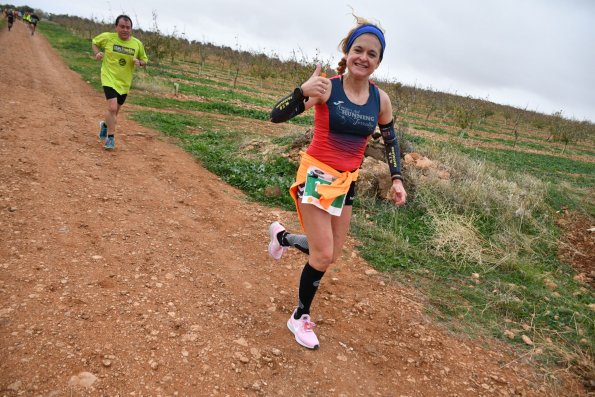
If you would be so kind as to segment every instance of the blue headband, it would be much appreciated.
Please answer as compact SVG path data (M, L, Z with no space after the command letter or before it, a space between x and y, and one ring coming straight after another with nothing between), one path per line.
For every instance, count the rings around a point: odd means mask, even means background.
M347 43L347 52L349 51L355 40L357 38L363 34L368 33L374 34L378 38L380 42L381 46L380 60L382 60L385 47L386 43L385 42L384 35L380 29L373 25L367 24L368 25L363 25L355 29L355 30L351 35Z

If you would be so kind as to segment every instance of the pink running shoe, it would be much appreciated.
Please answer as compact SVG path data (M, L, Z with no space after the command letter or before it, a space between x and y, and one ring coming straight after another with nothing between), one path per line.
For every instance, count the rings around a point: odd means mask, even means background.
M299 320L295 320L293 313L287 323L288 328L295 336L295 340L301 345L309 349L313 349L314 350L318 349L320 345L317 336L313 333L313 328L317 325L310 320L310 316L306 314L302 315Z
M277 238L278 233L286 230L279 222L275 221L269 227L270 242L268 248L268 252L271 257L276 260L279 260L287 249L288 247L281 246Z

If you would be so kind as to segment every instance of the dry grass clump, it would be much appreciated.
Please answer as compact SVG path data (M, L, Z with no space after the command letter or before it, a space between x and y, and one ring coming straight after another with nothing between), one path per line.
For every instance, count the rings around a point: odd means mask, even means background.
M138 73L134 78L133 83L133 87L138 90L145 91L151 94L159 94L174 93L175 88L173 82L166 82L160 79L153 77L146 73Z
M485 241L473 223L473 219L464 215L449 213L438 213L431 211L428 213L432 216L434 233L431 240L433 248L437 254L441 255L450 254L456 259L460 259L477 263L483 263Z
M415 185L416 199L422 203L431 219L433 234L431 240L433 248L439 256L448 254L454 258L483 264L497 265L505 263L513 263L521 253L530 253L535 239L546 238L548 234L542 218L547 212L544 202L547 187L543 182L529 175L512 175L478 160L474 160L463 154L450 150L436 150L428 155L439 160L438 167L448 172L450 178L446 180L435 177L436 173L415 169L408 170L410 178Z

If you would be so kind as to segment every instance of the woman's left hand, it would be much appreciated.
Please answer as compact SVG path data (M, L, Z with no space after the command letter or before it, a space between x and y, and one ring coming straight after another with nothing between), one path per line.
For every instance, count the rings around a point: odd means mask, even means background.
M394 179L392 184L391 191L393 200L395 204L395 205L400 206L404 204L405 204L406 200L407 194L404 188L402 181L398 179Z

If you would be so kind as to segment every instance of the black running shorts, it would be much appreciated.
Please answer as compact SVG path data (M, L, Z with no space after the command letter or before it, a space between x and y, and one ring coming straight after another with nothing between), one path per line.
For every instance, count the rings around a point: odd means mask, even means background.
M110 99L117 98L117 102L119 105L123 105L127 97L127 94L120 95L114 88L107 86L103 86L104 91L106 99Z

